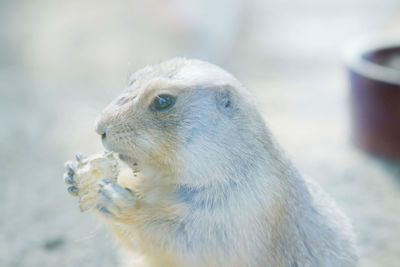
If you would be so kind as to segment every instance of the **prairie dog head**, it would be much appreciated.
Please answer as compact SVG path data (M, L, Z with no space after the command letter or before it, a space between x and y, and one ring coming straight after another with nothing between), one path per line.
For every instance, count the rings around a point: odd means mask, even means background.
M121 159L133 168L137 168L147 176L169 177L164 182L188 184L200 186L215 182L224 182L236 175L238 171L235 166L244 165L251 169L252 164L243 164L243 161L252 161L254 157L248 152L256 153L265 146L258 140L262 134L266 138L264 124L247 90L231 75L215 65L197 60L173 59L157 65L145 67L132 75L130 84L127 89L103 110L96 123L96 130L102 137L105 148L119 153ZM243 167L240 171L246 171Z

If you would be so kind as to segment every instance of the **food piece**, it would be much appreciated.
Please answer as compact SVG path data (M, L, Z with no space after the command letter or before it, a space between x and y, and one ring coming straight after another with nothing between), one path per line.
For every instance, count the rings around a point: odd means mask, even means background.
M104 154L96 154L91 156L87 158L77 157L78 161L77 169L74 178L76 182L76 186L79 190L78 193L80 210L83 211L89 210L95 206L99 199L98 192L98 182L104 179L106 179L116 183L119 171L119 167L118 162L113 153L109 152L105 152Z

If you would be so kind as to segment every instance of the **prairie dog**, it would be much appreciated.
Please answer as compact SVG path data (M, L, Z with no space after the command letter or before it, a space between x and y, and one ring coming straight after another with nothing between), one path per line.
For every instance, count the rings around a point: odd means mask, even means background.
M350 224L334 203L318 186L301 176L274 139L247 89L230 74L215 65L202 61L177 58L156 65L147 67L134 73L127 89L102 111L96 123L96 129L107 149L119 154L120 159L136 172L118 177L118 183L106 180L99 182L98 193L101 199L95 209L113 229L115 235L127 253L131 266L277 266L292 267L315 266L355 266L357 259L353 243L353 234ZM73 171L69 171L68 180L73 187Z

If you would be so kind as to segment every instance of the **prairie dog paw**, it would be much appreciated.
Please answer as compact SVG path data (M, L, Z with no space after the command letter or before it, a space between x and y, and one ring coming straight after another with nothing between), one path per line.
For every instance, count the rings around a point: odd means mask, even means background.
M100 199L96 206L99 212L107 217L112 217L121 218L128 217L134 207L135 206L136 198L132 191L128 188L124 188L113 182L109 180L105 179L98 182L98 194Z
M65 183L70 186L66 189L70 194L79 198L79 204L81 211L85 211L96 206L96 204L100 199L98 193L98 182L105 179L116 182L119 171L118 161L117 161L112 153L106 152L103 154L96 154L89 157L85 157L80 154L76 154L76 163L69 161L65 164L66 171L63 177Z

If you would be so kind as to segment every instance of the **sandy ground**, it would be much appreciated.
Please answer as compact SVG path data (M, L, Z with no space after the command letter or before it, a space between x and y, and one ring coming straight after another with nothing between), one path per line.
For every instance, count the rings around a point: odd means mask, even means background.
M215 62L233 72L257 97L259 106L277 137L302 172L313 177L333 196L352 221L359 240L360 266L398 266L400 259L400 167L398 163L372 157L354 147L350 139L346 76L339 52L346 41L366 32L396 30L400 29L400 2L392 0L319 1L315 0L287 1L222 1L215 3L209 0L197 3L180 0L170 1L108 1L36 1L5 1L0 3L0 119L2 127L0 134L0 266L114 266L118 263L117 247L103 227L88 214L79 212L76 201L66 193L66 188L62 181L63 163L78 151L88 154L103 151L99 137L93 132L93 123L99 111L124 88L127 74L134 69L175 56L197 57Z

